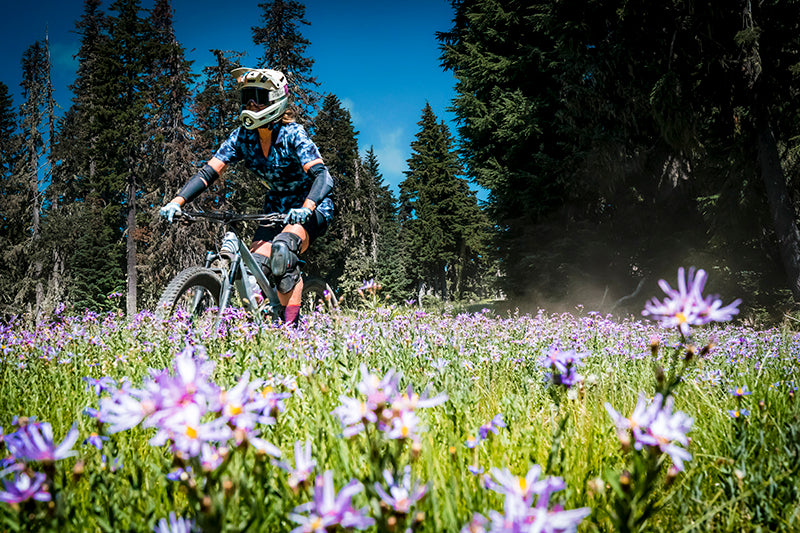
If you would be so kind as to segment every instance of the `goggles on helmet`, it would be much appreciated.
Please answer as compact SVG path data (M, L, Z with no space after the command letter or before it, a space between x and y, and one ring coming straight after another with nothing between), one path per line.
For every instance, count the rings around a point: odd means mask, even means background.
M271 96L270 91L263 88L250 86L248 87L243 87L240 91L240 102L242 106L247 106L251 101L257 105L266 105L270 104Z

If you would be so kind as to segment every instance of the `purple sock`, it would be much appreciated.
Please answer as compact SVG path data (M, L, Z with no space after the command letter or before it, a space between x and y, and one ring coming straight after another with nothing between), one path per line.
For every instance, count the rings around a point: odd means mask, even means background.
M289 305L285 307L284 318L285 323L291 325L296 326L299 320L300 310L300 305Z

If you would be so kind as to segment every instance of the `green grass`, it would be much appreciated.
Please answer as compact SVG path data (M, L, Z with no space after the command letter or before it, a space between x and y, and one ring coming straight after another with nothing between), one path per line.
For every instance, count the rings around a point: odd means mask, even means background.
M375 480L376 461L410 462L415 477L429 484L428 494L415 508L422 518L415 531L459 531L475 512L502 511L502 496L482 487L482 477L469 473L468 466L507 468L523 476L534 463L546 467L559 422L567 418L549 473L563 478L567 487L552 497L567 508L590 507L578 531L611 531L614 492L603 477L626 467L626 458L604 405L607 401L621 413L630 414L641 390L651 396L657 388L654 367L666 365L677 337L636 320L617 321L594 314L493 317L482 313L456 316L421 312L418 308L383 308L308 317L308 328L295 332L259 327L233 316L220 334L205 323L191 327L183 321L161 322L143 313L131 323L113 315L73 317L34 327L14 323L1 332L0 425L8 435L16 415L51 422L58 442L75 423L81 435L75 447L80 456L57 463L60 500L51 509L52 520L46 517L47 505L0 506L4 529L48 527L80 531L111 530L151 531L155 522L172 511L184 516L200 516L204 509L177 483L164 478L175 467L169 450L148 445L155 430L138 428L113 435L102 452L80 443L98 427L83 409L98 406L98 399L82 379L107 376L139 386L150 370L168 368L187 340L204 346L216 367L212 379L221 386L232 387L245 370L262 379L274 379L292 393L276 425L265 428L263 434L291 463L295 441L311 439L317 474L333 469L337 490L351 479ZM675 392L675 407L694 418L686 470L668 481L666 462L650 497L664 507L644 525L647 531L797 531L800 527L800 422L794 382L800 354L800 336L788 329L763 331L734 326L698 331L694 340L698 348L714 338L712 352L696 360ZM373 458L365 435L344 439L339 421L332 415L341 395L356 397L360 363L382 376L391 368L403 373L401 384L448 394L445 404L419 411L424 426L416 458L408 444L381 443L382 459ZM310 495L288 489L285 473L251 450L235 456L218 483L230 481L227 491L218 489L226 530L237 531L255 519L253 530L286 531L295 526L286 516ZM539 360L553 346L589 353L579 371L585 380L568 397L547 385ZM464 445L466 438L500 412L508 425L472 450ZM736 421L727 412L738 404L728 390L744 384L753 393L741 400L751 414ZM654 362L649 345L651 335L661 336L660 358ZM112 472L109 460L103 468L101 452L121 459L122 467ZM355 497L359 506L369 504L366 491ZM72 475L77 462L84 466L82 476Z

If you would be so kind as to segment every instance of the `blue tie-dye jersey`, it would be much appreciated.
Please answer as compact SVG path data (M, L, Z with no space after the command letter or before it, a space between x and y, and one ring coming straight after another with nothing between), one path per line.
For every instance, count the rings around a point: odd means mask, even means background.
M302 125L295 123L280 124L275 140L269 150L268 158L264 156L260 143L258 131L240 127L232 132L228 139L222 143L214 157L227 164L243 161L245 166L263 179L268 191L265 203L265 211L286 213L292 208L301 207L314 180L303 170L303 165L321 158L318 148L310 138ZM315 209L329 221L333 218L333 204L330 198L325 198Z

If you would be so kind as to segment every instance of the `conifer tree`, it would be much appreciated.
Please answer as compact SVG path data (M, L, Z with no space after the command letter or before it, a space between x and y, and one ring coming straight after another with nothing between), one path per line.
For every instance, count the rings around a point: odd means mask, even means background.
M356 136L349 111L344 108L336 95L328 94L324 99L322 107L316 118L316 129L313 138L335 182L335 187L332 197L335 207L335 218L325 236L316 243L310 252L307 264L309 271L320 273L337 286L347 281L349 289L353 289L353 285L362 281L356 278L362 275L362 267L368 255L363 241L364 214L359 210L363 197L360 161ZM349 274L345 277L346 263Z
M49 178L49 168L46 164L49 140L48 133L53 130L47 121L52 120L49 50L47 42L37 41L26 50L22 59L23 80L22 85L24 102L21 109L21 149L19 162L14 171L15 179L20 185L20 198L27 209L27 215L23 233L25 239L16 246L4 251L7 257L12 258L10 262L18 265L17 273L22 274L23 265L28 265L19 283L15 298L15 305L26 310L35 318L43 311L45 285L43 279L45 252L42 243L42 216L44 208L44 191Z
M96 171L99 151L97 145L101 127L98 89L101 81L97 65L107 37L103 32L105 16L100 9L100 0L85 0L83 14L76 24L76 32L80 37L81 43L76 57L78 64L75 80L70 86L73 95L72 102L59 123L59 133L53 145L53 158L59 163L54 167L52 187L62 199L64 204L70 204L76 200L84 200L90 193Z
M399 237L400 231L396 200L392 192L384 182L380 170L378 160L372 146L366 152L363 167L367 177L371 177L372 181L370 201L370 231L371 237L370 248L374 265L374 277L381 285L384 292L391 301L399 301L405 299L409 296L409 284L405 274L406 264Z
M310 122L317 108L320 96L316 89L320 85L315 77L311 75L314 60L304 54L310 42L302 34L300 30L301 26L310 24L305 18L305 5L295 0L270 0L258 5L262 10L261 19L262 25L251 27L254 45L263 47L263 54L258 61L258 68L268 68L280 71L286 75L292 97L292 109L297 113L299 122Z
M18 309L12 304L18 288L20 279L24 273L16 251L25 238L25 231L28 226L26 200L27 184L22 182L21 177L15 170L20 154L16 114L13 108L13 99L6 85L0 81L0 196L2 200L0 210L0 271L4 272L0 279L0 317L8 317L18 313Z
M107 50L106 17L100 8L100 0L85 0L83 14L76 24L76 30L81 42L77 55L78 65L75 79L70 88L73 94L72 103L59 121L58 134L53 145L52 156L55 163L50 189L60 200L48 217L47 238L52 253L57 257L54 266L60 264L63 275L60 298L68 301L78 309L106 309L109 302L104 296L119 289L118 283L121 277L118 237L107 230L103 210L108 206L95 185L104 152L99 140L107 121L102 109L100 88L104 82L100 67L104 60L102 56ZM104 283L99 280L118 280Z
M459 297L463 295L465 283L464 275L469 271L468 265L476 262L483 251L486 224L478 207L476 197L470 190L465 180L459 177L461 169L449 130L443 122L439 122L430 105L426 104L419 122L420 130L412 143L412 155L408 162L409 169L400 187L402 235L406 256L414 259L408 261L408 277L416 283L421 295L425 286L435 288L443 300L449 299L449 284Z
M166 232L164 222L158 215L158 208L172 198L178 189L195 170L192 140L195 131L185 123L184 115L191 99L191 84L194 77L191 73L191 62L186 60L184 48L176 41L173 25L173 11L169 0L157 0L149 18L153 33L150 64L147 73L147 85L152 94L148 114L146 187L141 190L144 205L138 216L137 248L144 292L140 302L150 305L156 301L161 291L174 273L188 264L181 264L181 258L192 253L197 254L199 234L191 228L179 228Z
M239 119L240 107L235 79L231 75L231 71L239 66L244 54L240 52L216 50L211 50L216 59L216 64L203 68L203 78L200 85L202 90L197 94L192 107L195 128L198 133L194 147L196 167L206 163L232 131L241 126ZM242 164L238 163L226 169L220 178L200 197L194 201L197 205L215 209L254 212L262 208L265 189L262 180ZM191 174L188 174L178 185L182 185Z
M13 170L17 154L16 139L17 127L16 117L13 107L13 99L6 84L0 82L0 178L4 180L10 175Z

